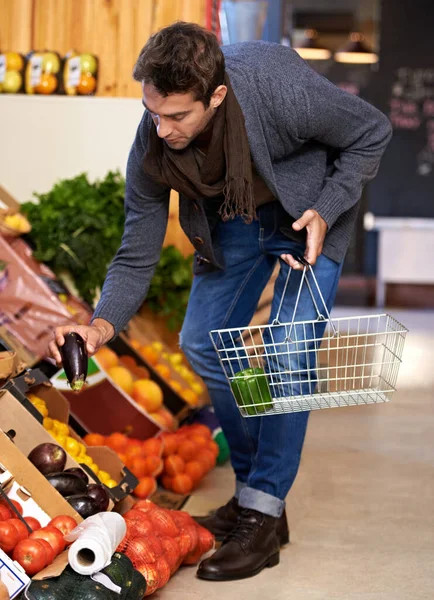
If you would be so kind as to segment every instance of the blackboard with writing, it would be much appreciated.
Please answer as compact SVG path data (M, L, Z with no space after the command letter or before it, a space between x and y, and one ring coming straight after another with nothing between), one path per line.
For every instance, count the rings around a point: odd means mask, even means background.
M393 138L384 156L377 178L369 187L369 208L375 214L380 216L434 218L434 36L434 3L423 0L383 0L380 42L380 68L372 82L373 102L390 117L393 128Z

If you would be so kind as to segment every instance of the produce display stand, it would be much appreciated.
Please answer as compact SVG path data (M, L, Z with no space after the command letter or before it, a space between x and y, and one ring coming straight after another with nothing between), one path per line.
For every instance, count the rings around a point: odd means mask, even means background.
M25 395L30 392L44 400L46 404L51 418L56 419L68 425L70 414L69 404L67 400L51 383L41 371L34 369L17 378L8 382L3 389L9 391L19 402L38 422L38 428L42 430L47 440L53 442L53 438L43 429L42 424L43 419L41 414L29 401ZM115 452L106 446L96 447L87 447L87 452L98 466L108 472L114 480L119 483L116 487L108 489L109 494L114 504L130 494L137 484L137 479L121 461ZM98 477L91 471L87 465L74 463L83 469L96 483L100 483ZM78 441L84 444L80 436L70 427L69 435ZM3 420L0 416L0 428ZM2 407L0 402L0 412Z

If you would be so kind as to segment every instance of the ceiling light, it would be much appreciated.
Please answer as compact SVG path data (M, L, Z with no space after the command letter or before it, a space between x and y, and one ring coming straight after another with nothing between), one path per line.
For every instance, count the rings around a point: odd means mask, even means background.
M348 41L342 48L336 52L334 57L336 61L341 63L364 64L373 64L378 62L378 55L370 50L364 42L364 36L359 33L351 33Z
M316 42L317 34L316 30L310 29L305 31L304 35L304 39L293 48L303 59L308 60L328 60L331 56L331 51L325 48L323 48Z

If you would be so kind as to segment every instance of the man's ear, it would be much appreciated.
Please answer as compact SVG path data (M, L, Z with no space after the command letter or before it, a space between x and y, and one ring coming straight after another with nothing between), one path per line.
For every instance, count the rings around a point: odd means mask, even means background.
M225 85L221 85L216 88L216 89L211 97L210 104L211 108L216 109L224 100L226 96L227 92L227 88Z

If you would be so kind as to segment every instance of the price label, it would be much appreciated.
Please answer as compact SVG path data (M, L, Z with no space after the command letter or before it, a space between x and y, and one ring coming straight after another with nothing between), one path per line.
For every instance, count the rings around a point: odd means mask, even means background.
M68 76L67 87L77 87L80 81L81 71L81 63L79 55L78 57L73 57L69 59L68 64Z
M42 68L43 60L42 56L32 56L30 60L30 87L34 87L38 86L41 82L42 74Z
M0 83L2 83L3 82L5 78L6 68L6 58L4 54L0 54Z

